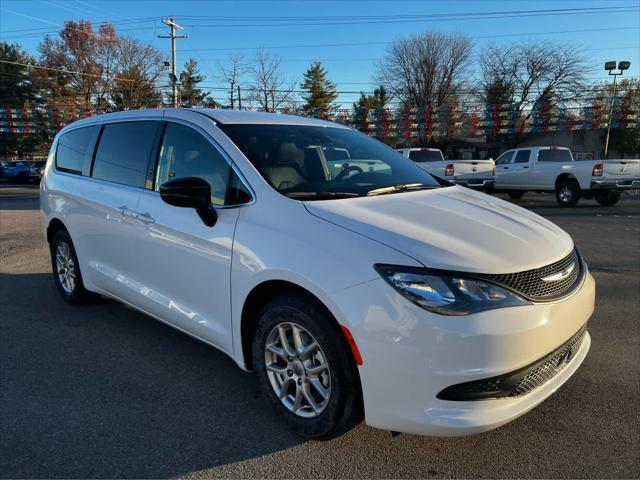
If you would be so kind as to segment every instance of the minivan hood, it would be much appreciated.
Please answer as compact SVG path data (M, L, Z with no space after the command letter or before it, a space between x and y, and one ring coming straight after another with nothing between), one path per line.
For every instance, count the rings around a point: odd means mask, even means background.
M508 202L459 186L359 198L305 202L305 206L311 214L384 244L413 258L429 268L491 274L510 273L537 268L554 262L569 254L574 246L569 235L557 226L536 214Z

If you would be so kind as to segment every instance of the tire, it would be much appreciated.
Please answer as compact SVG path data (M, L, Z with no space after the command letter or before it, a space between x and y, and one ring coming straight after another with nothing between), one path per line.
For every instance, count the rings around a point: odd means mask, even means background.
M66 230L58 230L54 235L51 242L50 247L53 275L56 286L63 299L67 302L74 305L86 303L96 298L97 294L87 291L84 286L74 246L70 236ZM73 276L66 274L71 272Z
M525 192L526 191L510 191L509 193L508 191L508 196L512 199L520 199L524 196Z
M595 198L598 203L602 206L612 206L616 204L620 200L621 196L621 192L614 190L606 190L608 191L596 192L595 194Z
M562 207L572 207L576 206L580 198L580 188L577 182L572 179L562 181L557 185L556 190L556 199L558 204Z
M253 344L253 358L261 389L274 411L289 428L302 437L318 440L326 440L336 437L349 430L363 420L362 396L357 369L351 349L334 319L315 299L301 293L293 293L278 297L263 309L259 316ZM306 355L298 353L305 348L297 349L292 340L295 329L303 345L310 346L315 341L319 347ZM280 327L284 333L290 353L295 352L295 356L287 356L281 338ZM317 408L313 408L308 396L312 398ZM300 403L295 402L296 395L300 395ZM320 393L318 382L325 396ZM313 367L318 373L311 373ZM275 367L279 369L278 373L274 372ZM272 370L267 370L268 363Z
M21 173L17 175L17 182L21 184L24 184L29 183L29 175L26 173Z

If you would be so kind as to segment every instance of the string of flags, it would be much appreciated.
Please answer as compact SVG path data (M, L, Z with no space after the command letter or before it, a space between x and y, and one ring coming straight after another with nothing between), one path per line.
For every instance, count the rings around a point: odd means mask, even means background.
M298 109L286 108L276 109L275 113L284 113L318 117L350 126L377 138L410 137L429 137L458 136L473 137L491 134L511 134L585 130L605 128L611 118L611 128L640 128L640 105L632 105L627 98L615 98L614 113L610 113L610 99L595 97L590 100L589 106L575 107L563 104L559 106L542 103L526 111L518 110L517 105L510 103L486 105L478 105L474 108L465 109L446 107L439 108L417 107L397 109ZM76 107L60 108L0 108L0 133L29 135L34 134L53 134L72 121L96 114L95 110ZM98 113L108 113L120 110L106 109ZM242 108L254 111L261 110L256 108Z

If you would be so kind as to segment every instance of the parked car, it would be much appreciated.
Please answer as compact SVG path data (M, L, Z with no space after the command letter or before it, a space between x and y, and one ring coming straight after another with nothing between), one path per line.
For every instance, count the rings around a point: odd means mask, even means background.
M433 175L446 179L454 184L458 184L472 188L488 191L493 190L495 166L493 160L445 160L441 150L434 148L402 148L396 150L406 157L412 160L422 168Z
M39 182L41 178L44 168L46 162L40 161L31 161L26 163L29 169L29 180L35 182Z
M521 198L527 191L548 192L555 192L557 201L560 206L569 207L575 206L581 197L589 199L594 197L600 205L607 206L615 205L619 201L622 190L640 188L640 160L625 159L607 160L592 160L574 161L571 152L568 148L547 146L519 148L506 151L496 159L495 190L508 192L511 198Z
M30 178L30 171L29 166L22 162L13 162L3 161L0 167L0 178L3 178L13 182L21 183L25 183L29 182Z
M66 126L55 137L39 192L43 229L50 248L54 281L63 299L72 304L90 301L99 293L129 305L225 352L243 369L255 371L265 397L288 427L307 438L332 438L364 420L371 426L394 431L445 436L477 433L503 425L535 407L564 384L584 360L591 343L586 324L594 309L595 282L569 234L544 218L508 202L438 180L380 142L344 126L310 118L228 110L163 109L121 112L86 118ZM334 147L348 150L350 161L373 166L372 171L355 164L332 174L323 151Z

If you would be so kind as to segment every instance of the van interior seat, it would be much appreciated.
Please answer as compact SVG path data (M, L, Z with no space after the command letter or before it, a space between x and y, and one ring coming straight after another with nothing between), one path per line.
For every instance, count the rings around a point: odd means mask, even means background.
M291 142L282 142L279 147L277 156L272 163L264 165L264 172L271 183L276 189L281 190L292 188L307 181L302 174L301 166L304 160L304 152Z

